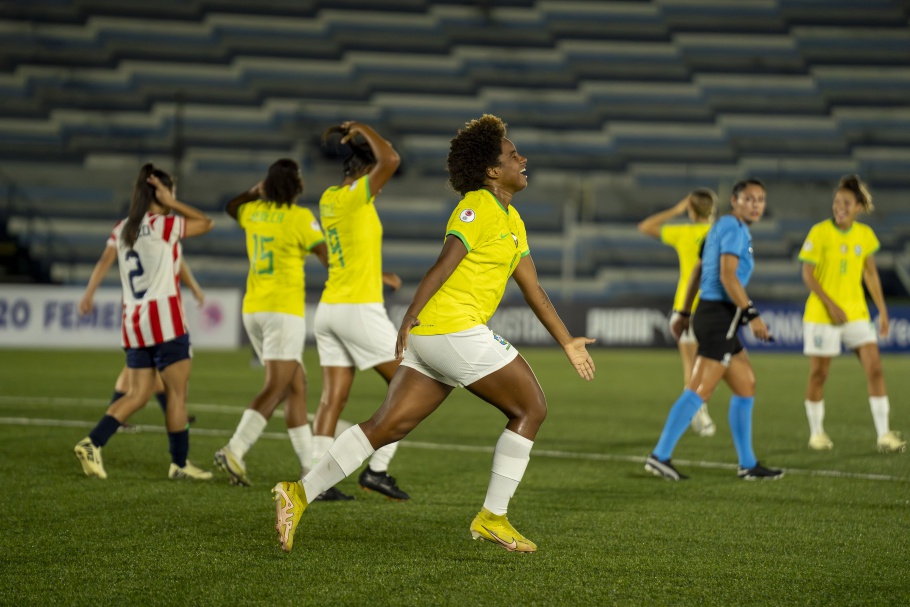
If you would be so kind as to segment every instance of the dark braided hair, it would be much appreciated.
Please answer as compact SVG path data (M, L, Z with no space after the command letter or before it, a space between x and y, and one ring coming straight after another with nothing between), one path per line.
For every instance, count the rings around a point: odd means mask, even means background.
M481 118L472 120L465 125L450 142L450 149L447 159L447 170L449 174L449 185L463 196L469 192L480 189L485 183L488 168L500 166L500 157L502 153L502 142L507 133L507 124L494 115L484 114Z
M343 165L345 177L351 177L366 173L372 167L378 163L371 148L367 142L357 142L352 138L345 143L349 150L348 156L344 160ZM329 147L329 140L334 134L339 134L342 138L348 134L348 129L338 125L326 129L323 134L322 139L322 144L327 150ZM339 153L340 144L336 143L334 147L335 154Z
M141 224L144 217L148 213L152 203L157 201L155 187L147 181L150 176L155 175L167 189L172 189L174 185L174 180L169 174L157 168L151 163L146 163L140 170L134 186L131 203L127 220L121 233L121 237L128 247L132 249L138 237Z
M291 206L304 191L304 184L297 162L291 159L284 158L276 161L269 168L267 176L262 185L263 197L266 202L273 202L281 206Z

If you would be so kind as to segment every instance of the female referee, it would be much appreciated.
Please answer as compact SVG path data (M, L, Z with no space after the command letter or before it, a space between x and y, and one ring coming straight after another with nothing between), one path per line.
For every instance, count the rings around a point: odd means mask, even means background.
M757 339L770 340L769 331L745 291L754 267L752 240L748 226L760 220L766 207L766 191L762 182L756 179L748 179L735 184L732 191L732 213L723 217L712 227L705 240L701 260L694 270L679 317L672 327L675 336L688 327L688 318L696 290L695 285L700 284L701 302L693 321L694 332L698 343L698 353L690 382L672 407L657 445L646 461L645 469L668 480L677 481L687 479L671 463L672 452L699 407L710 398L721 379L725 380L732 392L728 417L739 462L738 477L747 480L774 480L784 476L782 471L764 467L757 461L752 448L752 414L755 390L755 376L746 352L737 334L740 325L748 324Z
M353 472L378 448L403 438L446 399L455 387L464 387L505 414L509 420L495 447L491 477L484 505L469 527L473 538L490 541L510 551L533 552L537 546L517 532L506 518L507 506L526 469L533 441L547 411L545 396L527 362L508 341L493 333L485 324L498 306L510 275L516 280L528 305L563 349L580 376L589 381L594 376L594 364L585 347L595 340L570 335L541 286L529 251L525 227L512 202L513 195L527 187L526 162L506 135L506 125L496 116L486 115L467 124L451 142L447 163L451 187L464 196L449 218L442 253L418 286L398 333L395 356L404 358L393 379L384 402L370 419L343 432L317 466L300 481L279 483L273 490L276 505L276 527L282 548L290 552L296 527L308 502Z

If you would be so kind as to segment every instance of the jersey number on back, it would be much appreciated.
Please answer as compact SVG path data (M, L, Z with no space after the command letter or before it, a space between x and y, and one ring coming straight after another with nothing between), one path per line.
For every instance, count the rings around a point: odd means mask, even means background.
M130 270L128 274L130 287L135 299L142 299L147 291L147 284L145 289L137 290L136 280L142 278L144 271L141 261L138 254L133 250L131 250L126 253L126 259L130 266Z
M252 270L254 274L261 275L271 275L274 271L274 257L273 252L268 245L274 241L274 237L266 237L253 234L254 244L254 250Z
M331 228L327 231L327 235L329 243L330 255L337 255L341 269L345 267L341 243L336 228Z

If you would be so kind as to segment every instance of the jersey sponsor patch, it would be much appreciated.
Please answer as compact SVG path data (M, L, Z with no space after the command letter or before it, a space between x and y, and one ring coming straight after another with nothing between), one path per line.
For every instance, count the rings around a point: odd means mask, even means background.
M321 232L322 230L320 225L318 221L314 219L311 223L311 227L313 230Z
M459 218L462 222L469 223L474 221L476 217L475 212L471 209L465 209L460 213Z
M814 247L812 242L807 240L804 244L803 249L803 250L808 252L812 251Z

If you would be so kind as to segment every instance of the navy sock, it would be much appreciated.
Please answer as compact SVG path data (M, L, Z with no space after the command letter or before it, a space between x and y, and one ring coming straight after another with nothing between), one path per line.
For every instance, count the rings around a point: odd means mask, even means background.
M89 433L89 437L94 445L98 447L104 447L108 441L117 431L121 424L117 419L109 415L105 415L98 423L94 429Z
M702 403L701 397L694 390L686 389L672 406L660 438L653 452L658 459L665 461L671 458L674 449L678 441L685 432L689 424Z
M114 390L110 403L111 404L112 404L117 400L125 395L125 393L118 391L115 388L115 392Z
M159 404L162 411L166 413L167 407L167 399L166 392L157 392L155 396Z
M728 417L732 435L737 452L740 466L747 469L755 466L757 462L752 445L752 413L754 401L754 397L746 397L734 395L731 397Z
M189 448L189 430L184 430L177 432L168 432L170 451L173 463L182 468L186 466L186 464Z

